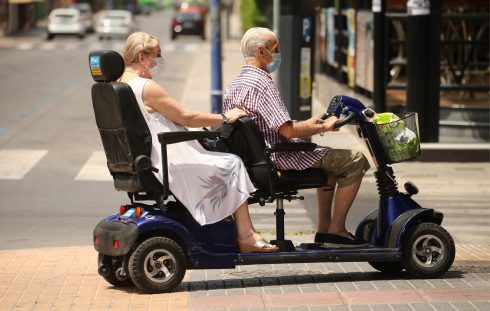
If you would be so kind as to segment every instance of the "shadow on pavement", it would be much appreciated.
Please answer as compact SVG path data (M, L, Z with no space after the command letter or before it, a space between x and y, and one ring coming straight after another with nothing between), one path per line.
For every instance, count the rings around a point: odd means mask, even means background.
M404 272L393 274L387 274L379 272L356 272L352 273L336 273L287 276L262 277L258 277L238 279L212 280L183 282L176 291L181 292L190 291L188 292L207 290L244 288L251 287L276 286L287 285L295 285L321 283L333 283L366 281L389 280L406 280L417 279ZM450 271L443 275L443 279L456 279L463 278L465 273L458 271Z

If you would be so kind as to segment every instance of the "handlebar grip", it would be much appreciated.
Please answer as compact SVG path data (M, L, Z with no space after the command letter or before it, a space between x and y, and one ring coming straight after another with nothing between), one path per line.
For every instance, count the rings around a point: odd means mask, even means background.
M328 117L332 116L332 114L326 113L323 114L319 116L321 117L318 117L322 120L326 120Z
M354 118L355 114L354 112L350 111L348 111L348 115L345 118L338 121L334 124L334 128L338 128L349 123Z

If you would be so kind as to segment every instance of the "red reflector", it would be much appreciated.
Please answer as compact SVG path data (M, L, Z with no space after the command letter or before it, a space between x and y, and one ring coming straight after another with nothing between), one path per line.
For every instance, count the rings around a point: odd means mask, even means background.
M126 211L126 207L125 205L121 205L119 209L119 213L120 215L124 215Z
M119 248L120 246L120 242L118 240L114 240L114 248Z
M99 239L96 235L94 238L94 244L98 245L99 243Z

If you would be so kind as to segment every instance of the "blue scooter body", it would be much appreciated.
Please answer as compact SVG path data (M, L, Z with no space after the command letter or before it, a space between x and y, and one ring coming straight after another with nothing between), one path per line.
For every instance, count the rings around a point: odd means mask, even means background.
M401 193L397 190L392 171L387 164L381 144L376 134L374 125L366 121L362 114L366 107L358 100L345 96L335 96L326 113L338 116L354 113L351 120L359 125L358 134L365 139L378 169L375 174L379 174L376 179L387 179L386 183L391 187L389 191L385 191L383 182L379 182L380 198L379 207L361 221L356 231L356 237L369 241L370 247L351 249L328 249L320 247L307 248L301 247L291 252L240 254L236 246L236 238L235 225L232 219L228 218L211 225L201 226L185 211L185 207L179 206L164 214L158 209L146 209L140 217L134 217L134 209L130 208L124 215L115 214L108 217L98 225L94 231L94 236L106 230L109 223L122 223L131 224L137 228L136 237L127 241L132 245L123 245L128 252L132 246L152 236L168 236L181 244L188 258L188 268L233 268L239 264L282 263L335 261L400 261L402 243L405 232L413 224L419 222L433 222L438 224L442 223L442 214L436 212L432 209L424 209L412 199L410 194ZM111 247L111 241L99 241L105 247L94 247L102 254L112 256L122 256L121 252ZM123 225L113 230L125 230ZM111 234L101 234L110 240Z

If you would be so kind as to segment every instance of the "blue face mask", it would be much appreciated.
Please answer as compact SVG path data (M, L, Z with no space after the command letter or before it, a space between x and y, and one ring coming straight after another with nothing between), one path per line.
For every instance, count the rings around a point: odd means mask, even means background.
M273 54L266 49L265 49L272 57L272 62L266 65L266 68L267 72L271 73L277 70L279 67L281 63L281 55L278 51L278 53L273 53Z

